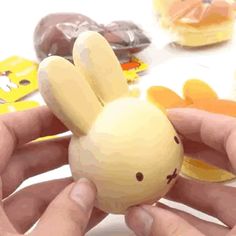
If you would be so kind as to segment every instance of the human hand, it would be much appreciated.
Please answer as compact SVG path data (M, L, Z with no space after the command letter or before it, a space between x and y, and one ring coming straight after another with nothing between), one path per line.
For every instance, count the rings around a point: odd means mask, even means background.
M213 235L215 236L236 235L236 188L225 186L221 184L205 183L190 180L180 177L174 187L166 197L170 200L181 203L214 217L218 219L226 225L225 227L220 225L202 220L192 215L159 203L155 206L141 206L130 209L126 215L126 221L128 226L135 232L137 236L190 236L209 236ZM169 111L169 118L182 138L185 152L186 155L200 159L226 170L236 173L236 119L231 117L210 113L193 109L174 109Z
M45 106L27 111L7 114L0 117L0 197L1 201L0 208L0 236L18 236L27 232L36 221L40 218L39 222L34 229L29 235L38 236L82 236L88 230L94 226L107 215L97 209L93 208L96 195L96 190L93 184L87 180L83 179L74 184L70 178L50 181L37 184L27 187L17 192L13 193L22 182L28 178L54 169L67 164L67 158L69 139L65 138L56 139L48 141L30 142L38 138L65 132L65 128Z

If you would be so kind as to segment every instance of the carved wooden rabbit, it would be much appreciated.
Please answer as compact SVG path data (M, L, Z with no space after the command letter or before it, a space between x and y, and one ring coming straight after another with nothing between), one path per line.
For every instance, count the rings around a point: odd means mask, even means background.
M153 203L166 194L174 183L182 165L183 157L183 149L179 138L164 112L147 101L142 101L136 98L129 97L129 90L120 65L114 53L108 43L99 33L91 32L85 32L79 36L74 46L73 53L74 65L62 58L55 56L49 57L42 62L39 69L39 77L40 91L46 102L55 114L74 133L69 148L69 161L74 179L85 177L94 182L98 192L96 206L105 212L122 214L131 206L143 203Z

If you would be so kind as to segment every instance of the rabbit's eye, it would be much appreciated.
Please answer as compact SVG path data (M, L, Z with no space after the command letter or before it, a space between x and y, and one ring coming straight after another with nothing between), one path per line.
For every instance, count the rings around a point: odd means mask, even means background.
M178 145L180 142L177 136L176 137L175 135L174 140Z
M143 182L144 176L141 172L137 172L139 173L136 173L136 177L137 181L141 182L142 180Z

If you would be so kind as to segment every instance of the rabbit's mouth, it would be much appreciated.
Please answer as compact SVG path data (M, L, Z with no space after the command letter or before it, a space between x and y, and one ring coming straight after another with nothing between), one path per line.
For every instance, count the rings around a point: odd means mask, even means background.
M167 181L168 179L167 184L170 184L175 178L176 180L176 178L178 175L177 171L178 172L176 168L175 168L174 172L170 175L169 175L166 177Z

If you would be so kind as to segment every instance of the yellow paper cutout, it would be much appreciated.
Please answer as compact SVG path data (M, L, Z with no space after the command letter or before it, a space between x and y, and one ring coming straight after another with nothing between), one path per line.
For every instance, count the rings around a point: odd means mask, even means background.
M144 63L144 62L137 58L134 57L129 61L121 64L124 74L124 75L128 82L132 82L136 81L139 77L139 74L147 70L148 70L149 67L148 64Z
M9 103L14 102L37 90L38 88L37 78L37 74L38 64L34 62L17 56L14 56L0 62L0 98L4 104L5 102Z
M0 104L0 114L10 113L11 112L22 111L33 108L37 107L40 105L37 102L33 101L21 101L23 102L10 103L4 104Z

